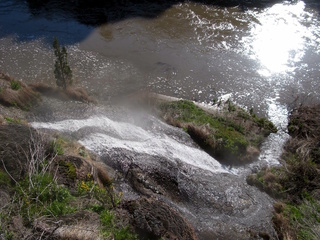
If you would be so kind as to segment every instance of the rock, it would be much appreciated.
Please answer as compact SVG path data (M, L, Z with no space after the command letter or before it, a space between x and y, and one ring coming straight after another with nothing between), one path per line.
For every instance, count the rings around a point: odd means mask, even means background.
M160 201L150 198L148 199L143 197L139 199L127 202L124 207L131 215L131 223L136 229L142 239L157 239L161 237L163 239L178 240L190 240L197 239L193 228L178 212L174 210L166 204Z
M27 159L30 155L30 140L39 137L35 130L29 127L24 125L12 124L7 125L0 125L0 155L1 157L0 168L4 170L6 169L10 174L16 181L21 180L25 175L27 171Z
M64 216L59 218L59 221L54 221L50 218L44 217L37 218L34 222L34 228L40 233L50 239L88 240L97 240L102 239L100 235L100 220L98 214L87 210L83 210L75 213Z
M275 237L271 220L273 207L272 201L266 194L261 192L257 189L248 185L243 177L225 172L211 172L199 169L182 163L178 161L174 162L164 158L143 154L132 153L123 149L115 153L107 155L103 158L106 162L118 163L114 166L119 169L133 189L146 197L151 197L151 199L160 199L156 203L164 202L169 204L171 208L183 210L181 214L193 227L199 239L254 239L253 235L258 235L263 232L267 233L271 238ZM144 219L143 214L135 213L135 208L141 209L140 205L132 202L131 213L136 222L145 232L149 232L150 239L154 239L160 231L157 224L163 224L158 222L154 223L156 227L151 227L147 224L148 220ZM123 183L117 186L123 191L129 192L125 188L121 189ZM150 215L155 215L151 206ZM148 231L144 229L150 227Z
M108 174L108 169L103 163L99 162L92 161L92 160L76 156L68 155L61 155L56 157L54 167L51 169L56 170L54 169L58 168L57 175L58 184L62 184L67 186L70 188L76 188L79 180L93 180L98 183L101 187L106 186L104 187L110 186L111 180Z

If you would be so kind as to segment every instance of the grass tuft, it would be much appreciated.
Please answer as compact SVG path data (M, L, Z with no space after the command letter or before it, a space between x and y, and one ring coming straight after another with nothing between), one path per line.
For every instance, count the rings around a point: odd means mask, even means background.
M22 86L21 85L19 81L13 80L11 82L10 80L10 85L11 89L16 91L20 89L21 89Z

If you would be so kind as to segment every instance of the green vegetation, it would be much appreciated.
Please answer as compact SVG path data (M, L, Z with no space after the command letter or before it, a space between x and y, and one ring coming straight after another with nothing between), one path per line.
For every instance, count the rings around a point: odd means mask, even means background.
M113 236L115 240L138 240L137 235L133 234L129 227L128 226L122 227L117 227L115 223L115 218L114 214L111 211L105 210L100 213L100 219L102 226L102 230L101 232L103 236L107 238L111 236Z
M28 176L16 186L16 193L17 193L15 201L20 204L21 209L20 214L23 218L31 224L35 218L45 215L55 217L63 215L74 212L76 209L69 206L70 201L72 198L70 193L67 188L58 186L56 182L53 178L49 173L38 173L30 177Z
M11 180L7 173L6 173L2 170L0 168L0 187L5 186L9 184L10 184Z
M67 57L67 51L65 47L65 46L60 47L60 46L58 41L56 37L53 42L54 53L56 57L54 72L54 74L56 79L56 83L58 87L63 87L61 88L66 89L67 87L72 85L72 72L68 64Z
M10 82L10 86L12 90L19 90L21 87L21 85L19 81L13 80L11 81Z
M249 146L252 146L258 148L264 136L269 134L271 132L276 132L276 129L272 123L265 119L261 119L254 117L247 113L242 109L237 107L229 101L227 103L227 111L223 114L211 114L198 107L192 102L184 100L167 103L161 103L160 108L162 117L170 124L185 129L195 141L211 154L221 160L229 158L237 158L244 161L249 160L247 150Z
M76 172L76 168L74 164L73 163L61 160L59 163L59 166L61 170L64 169L66 173L67 177L73 180L75 180L77 176Z
M3 118L7 121L7 122L17 124L21 124L21 120L17 118L11 118L6 116L6 117Z
M320 239L320 191L320 164L319 152L320 140L320 105L309 107L300 107L291 113L288 129L292 138L285 144L285 151L282 157L283 166L281 166L264 169L258 173L248 177L248 183L257 186L282 202L275 205L275 212L273 220L276 229L280 239Z
M114 208L118 206L120 202L122 197L122 193L120 191L118 194L114 193L112 185L109 186L109 188L102 188L97 185L92 179L88 181L91 177L91 175L88 175L86 180L83 180L79 182L77 187L79 195L82 196L86 196L90 198L94 198L103 206L109 209Z
M64 140L62 138L58 138L56 139L52 141L51 141L49 149L49 153L53 155L63 155L64 153L64 147L63 149Z
M10 198L7 203L2 208L0 214L0 237L6 239L20 239L21 231L29 231L36 240L41 235L51 234L59 228L62 231L68 231L68 226L78 224L71 222L66 222L65 219L69 219L76 215L81 218L89 211L99 215L99 221L93 222L98 230L95 234L114 239L137 239L130 227L122 223L116 212L122 198L122 193L115 192L111 182L104 181L105 186L99 185L98 182L102 181L101 177L107 178L106 173L99 173L99 179L97 174L91 176L91 171L95 172L100 171L84 159L72 156L76 163L68 161L68 156L61 155L57 156L58 153L62 151L65 142L60 138L48 145L45 140L38 136L32 136L27 149L31 150L30 155L26 154L26 161L27 165L20 181L12 177L5 166L3 160L0 166L0 187ZM14 229L13 218L21 219L21 230ZM39 221L44 224L39 229Z
M86 181L82 181L78 183L78 193L80 197L95 198L100 204L94 204L89 206L88 209L92 211L97 212L99 215L102 227L101 232L102 236L108 238L112 235L115 240L133 240L138 239L136 235L132 233L132 230L127 226L122 226L122 224L118 224L119 218L118 220L113 211L119 204L122 197L122 193L120 192L117 194L112 191L112 186L109 188L102 188L97 185L93 180L87 180L91 178L89 174Z
M87 153L84 147L80 147L82 148L79 148L79 152L78 153L80 156L85 158L86 156L87 158Z

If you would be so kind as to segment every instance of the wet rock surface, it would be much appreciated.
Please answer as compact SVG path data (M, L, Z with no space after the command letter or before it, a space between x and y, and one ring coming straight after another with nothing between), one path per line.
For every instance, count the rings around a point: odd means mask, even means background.
M148 197L153 197L165 202L178 211L195 227L197 235L200 239L232 239L234 236L237 239L246 239L255 238L260 239L259 234L274 238L274 231L271 222L272 200L265 194L260 192L255 188L247 185L243 178L229 173L213 173L197 169L184 165L182 169L178 162L177 164L170 163L164 159L157 159L151 156L139 156L125 151L120 154L112 154L112 161L119 161L118 169L123 173L123 177L119 182L127 181L133 191Z
M272 200L266 194L247 184L243 173L235 174L233 170L221 165L214 159L207 155L196 146L185 132L167 125L152 117L142 114L139 119L127 119L127 122L118 122L117 118L111 118L101 115L85 119L46 123L32 123L36 128L51 129L72 136L89 149L99 155L106 164L116 170L114 177L114 183L117 190L123 192L125 201L138 201L141 196L163 202L189 222L195 230L196 236L200 239L266 239L275 237L274 230L272 226ZM162 232L155 227L149 230L151 235L158 231ZM146 222L140 222L141 227L147 226Z

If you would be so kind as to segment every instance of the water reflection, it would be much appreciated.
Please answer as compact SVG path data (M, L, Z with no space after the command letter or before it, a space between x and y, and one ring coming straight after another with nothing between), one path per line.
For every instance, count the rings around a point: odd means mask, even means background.
M249 37L244 38L245 45L247 45L250 56L254 59L259 61L261 65L260 69L258 71L261 75L268 76L272 74L293 71L296 63L302 60L306 50L306 44L309 44L315 41L312 27L309 27L305 22L311 22L314 16L311 12L305 11L305 4L303 1L299 1L294 4L277 4L259 13L251 13L256 14L257 22L253 22L250 35Z

